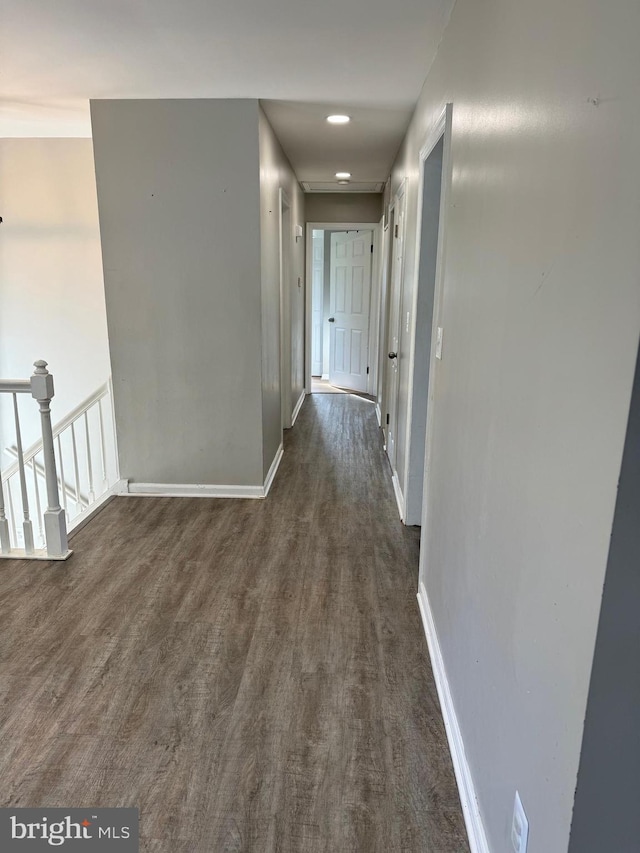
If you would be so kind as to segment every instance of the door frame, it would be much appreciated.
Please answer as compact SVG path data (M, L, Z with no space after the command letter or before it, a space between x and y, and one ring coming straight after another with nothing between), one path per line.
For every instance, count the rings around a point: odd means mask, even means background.
M451 203L452 181L452 131L453 103L447 103L423 149L427 146L436 133L440 133L434 140L431 151L442 135L444 137L439 225L435 278L435 284L427 409L421 521L423 541L429 536L428 526L430 521L429 510L431 504L429 491L431 463L433 456L433 442L435 410L436 375L441 359L436 359L437 339L437 328L443 327L446 249L447 245L447 211ZM426 563L427 547L421 547L419 562L419 590L426 582ZM443 339L441 356L446 354L446 340Z
M290 295L292 250L292 227L288 228L288 243L285 231L285 213L289 212L289 225L291 225L291 206L288 196L284 189L280 187L278 192L279 196L279 263L280 297L280 386L281 410L281 428L286 429L292 427L292 396L291 345L291 300Z
M434 279L434 295L432 333L432 345L436 336L436 330L441 324L438 319L441 309L444 267L443 260L444 238L444 217L450 189L450 132L452 105L447 104L432 129L427 135L419 153L419 165L418 190L413 277L414 285L411 313L409 372L411 379L408 388L406 433L405 437L404 496L405 523L409 525L420 525L425 494L424 489L424 470L420 474L422 485L422 498L418 498L409 487L412 449L412 445L421 431L414 405L416 391L414 384L416 341L420 331L417 327L417 311L420 292L425 283L420 281L420 269L422 253L422 230L424 207L424 181L427 160L442 139L443 147L436 260ZM433 344L429 354L429 376L427 394L426 424L429 424L429 413L432 406L431 383L435 350ZM425 444L421 452L422 463L429 443L425 434Z
M311 304L312 327L311 334L308 338L311 352L311 371L312 375L319 375L313 371L314 361L313 355L314 351L314 336L313 332L314 314L318 307L314 305L316 294L316 282L315 277L317 270L315 253L320 245L322 249L322 278L323 292L317 296L321 296L319 309L321 315L320 330L320 335L324 330L323 326L324 310L324 269L325 265L324 256L324 231L321 237L316 238L312 232L311 244L310 265L312 273L311 277L308 281L309 293ZM324 374L325 346L324 338L322 344L320 361L315 363L320 367L320 375ZM305 388L307 384L305 375Z
M396 364L397 382L395 392L396 428L398 417L398 402L400 385L402 330L402 307L404 288L407 208L407 188L408 180L404 176L389 205L389 222L391 227L388 239L389 249L387 277L387 295L385 330L385 337L382 343L385 355L389 351L390 341L392 308L396 297L398 306L397 325L398 339ZM383 396L381 412L381 418L389 412L391 363L387 358L381 356L381 362L384 366L382 381ZM398 435L396 430L395 438L396 468L389 462L392 474L392 481L400 518L404 521L404 500L397 471L397 445ZM399 263L400 267L397 273L398 286L395 292L394 285L395 233L395 229L398 224L398 211L402 211L402 251ZM383 423L384 446L388 457L388 430L384 429Z
M306 222L306 247L305 258L306 280L311 282L312 272L312 236L313 230L371 230L373 237L373 247L371 274L371 287L369 325L369 351L368 362L370 370L368 378L367 393L375 396L377 385L378 345L377 320L374 321L374 311L379 311L380 287L380 268L379 257L380 235L380 223L364 222ZM305 304L305 384L306 394L311 394L311 359L312 306L311 289L307 288Z
M391 230L390 225L392 217L392 209L389 205L387 216L383 215L381 222L381 234L379 259L380 269L380 291L378 303L378 326L377 339L379 343L378 352L376 387L376 403L375 408L379 427L383 429L382 414L385 392L385 346L388 330L389 293L391 270L390 260Z

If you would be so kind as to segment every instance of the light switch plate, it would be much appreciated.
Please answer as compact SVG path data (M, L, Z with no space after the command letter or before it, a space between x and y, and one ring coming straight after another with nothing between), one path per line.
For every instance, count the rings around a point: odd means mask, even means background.
M437 359L442 359L443 334L443 327L437 327L436 345L436 349L435 354Z

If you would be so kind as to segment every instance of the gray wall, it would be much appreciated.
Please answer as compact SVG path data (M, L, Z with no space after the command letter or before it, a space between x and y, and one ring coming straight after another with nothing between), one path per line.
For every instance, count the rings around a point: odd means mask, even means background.
M366 222L378 223L382 214L382 194L370 193L344 193L309 193L305 194L306 204L306 222L333 222L337 223Z
M620 479L591 679L571 834L570 853L598 853L609 850L618 853L637 853L640 836L640 810L638 806L638 781L640 777L640 669L638 662L640 642L640 358L637 366Z
M34 359L45 358L54 374L56 393L52 406L52 418L57 422L107 380L110 370L92 146L90 139L0 139L0 193L4 223L0 227L0 378L28 378ZM20 399L23 444L27 446L41 436L38 407ZM0 449L15 443L12 402L8 395L0 395ZM14 459L0 455L0 468Z
M536 3L458 0L393 170L393 189L408 176L406 295L412 295L419 149L448 101L453 101L452 194L446 213L445 295L443 304L444 356L436 371L432 469L429 476L428 523L423 528L422 565L448 678L492 851L507 851L515 788L519 789L531 826L528 853L567 851L590 674L640 329L639 171L640 125L639 53L640 6L633 0L604 5L593 0Z
M263 471L266 475L282 440L280 401L280 283L279 188L284 190L291 206L292 233L295 225L304 225L304 196L293 171L261 107L259 113L260 199L261 268L263 345L262 360L262 424L264 439ZM305 302L304 239L300 238L297 242L291 232L291 255L289 283L290 344L291 358L291 401L293 410L304 389L304 309Z
M258 103L254 100L192 100L92 101L91 108L121 475L138 482L257 485L263 483L261 344L260 178L259 173Z

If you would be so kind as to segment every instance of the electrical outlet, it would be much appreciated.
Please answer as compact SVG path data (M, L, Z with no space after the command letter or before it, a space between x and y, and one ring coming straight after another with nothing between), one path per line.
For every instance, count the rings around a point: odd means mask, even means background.
M511 838L512 848L515 853L526 853L528 841L529 824L518 792L516 790L512 823Z

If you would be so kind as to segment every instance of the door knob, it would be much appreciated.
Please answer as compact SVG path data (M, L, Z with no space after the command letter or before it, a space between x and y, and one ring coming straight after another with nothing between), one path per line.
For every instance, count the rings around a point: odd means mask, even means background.
M328 317L328 322L333 323L335 322L335 318L334 317L330 317L329 319Z
M397 353L395 352L389 352L388 355L389 359L396 359L397 357Z

